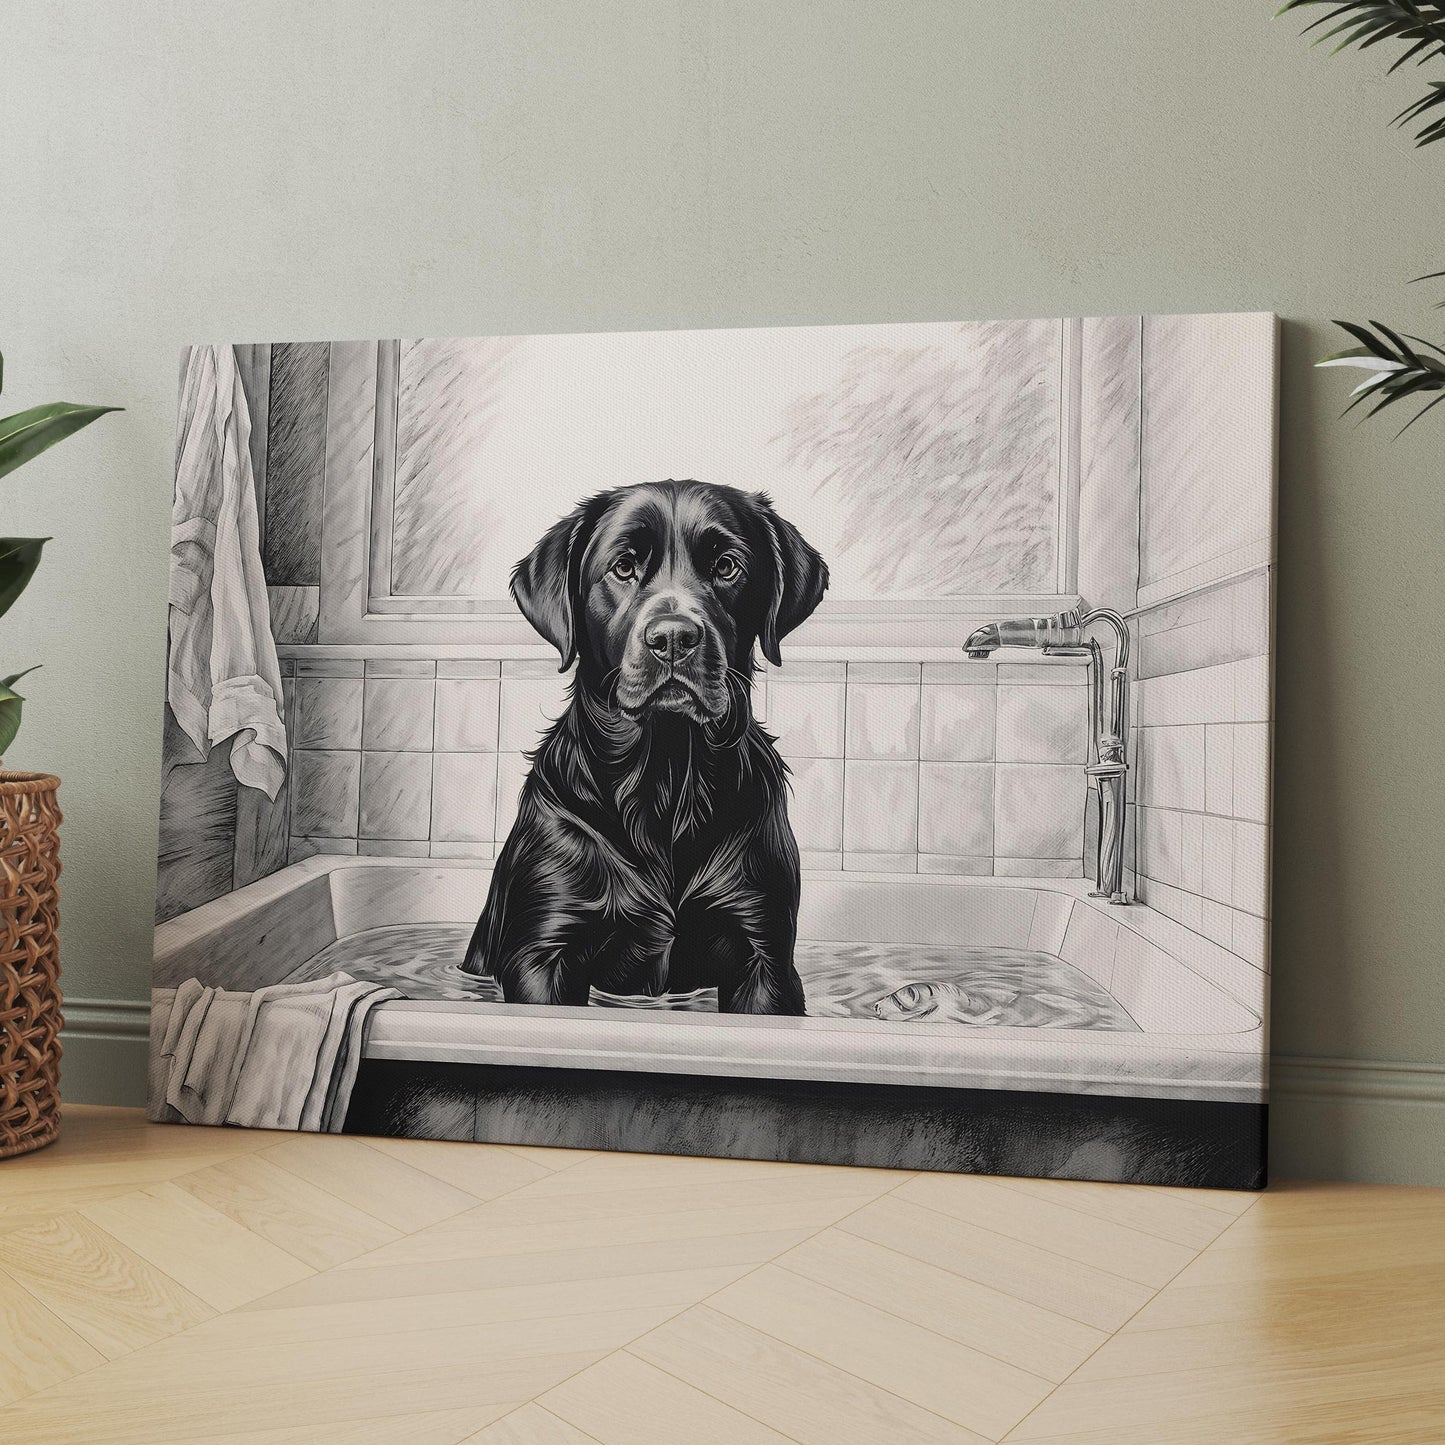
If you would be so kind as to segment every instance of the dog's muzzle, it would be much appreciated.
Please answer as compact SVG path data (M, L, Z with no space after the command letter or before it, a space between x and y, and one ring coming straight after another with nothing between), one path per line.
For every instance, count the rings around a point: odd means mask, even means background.
M630 716L639 717L654 711L682 713L700 722L718 721L726 714L730 700L725 679L726 664L720 644L703 623L678 611L657 613L642 623L624 662L617 695L619 704Z

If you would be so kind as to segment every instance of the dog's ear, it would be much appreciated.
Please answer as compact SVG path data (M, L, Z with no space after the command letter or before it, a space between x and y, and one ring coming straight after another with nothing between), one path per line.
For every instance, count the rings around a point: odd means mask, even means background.
M584 502L548 530L530 554L515 565L511 577L511 592L525 618L561 655L560 671L566 671L577 658L577 608L581 559L600 511L605 509L605 495Z
M766 497L759 497L758 502L769 536L772 561L771 593L765 600L759 643L765 659L776 666L781 664L779 641L804 621L817 607L829 582L828 567L819 553L803 537L795 526L777 515Z

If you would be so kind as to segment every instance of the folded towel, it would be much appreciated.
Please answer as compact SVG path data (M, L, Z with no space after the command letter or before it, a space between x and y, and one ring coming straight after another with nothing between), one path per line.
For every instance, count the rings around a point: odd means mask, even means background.
M200 1124L327 1132L341 1131L362 1054L369 1015L378 1003L402 997L394 989L358 981L340 972L322 980L276 985L251 992L230 992L187 979L176 991L167 1016L154 1022L159 1042L151 1101L152 1116Z
M274 800L286 773L287 741L282 719L282 688L260 551L259 520L249 446L250 426L245 396L232 346L195 346L188 352L183 369L173 517L167 698L176 719L204 758L213 744L233 737L230 764L240 784L263 790Z

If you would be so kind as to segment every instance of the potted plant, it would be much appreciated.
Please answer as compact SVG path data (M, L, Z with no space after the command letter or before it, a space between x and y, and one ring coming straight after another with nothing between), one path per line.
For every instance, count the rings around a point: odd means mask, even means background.
M0 1158L28 1152L53 1141L59 1130L60 1010L58 940L59 811L55 799L60 780L48 774L6 771L0 759ZM50 402L0 420L0 479L114 408ZM46 538L0 537L0 617L6 613L25 589L37 569ZM34 666L0 679L0 755L19 731L24 699L15 686ZM0 386L3 390L3 359L0 355Z
M1388 407L1412 400L1424 403L1401 429L1401 433L1445 399L1445 350L1435 343L1409 333L1400 333L1375 320L1366 325L1335 321L1358 345L1320 360L1317 365L1364 369L1370 374L1354 390L1346 412L1363 403L1370 403L1369 417ZM1438 0L1286 0L1276 15L1322 8L1326 11L1305 27L1305 34L1326 26L1315 38L1315 45L1334 41L1331 54L1353 47L1365 50L1383 41L1404 45L1387 70L1391 73L1410 62L1420 66L1445 59L1445 6ZM1393 125L1419 124L1416 147L1445 140L1445 80L1431 79L1425 94L1394 116ZM1418 281L1440 280L1445 274L1437 271L1414 279Z

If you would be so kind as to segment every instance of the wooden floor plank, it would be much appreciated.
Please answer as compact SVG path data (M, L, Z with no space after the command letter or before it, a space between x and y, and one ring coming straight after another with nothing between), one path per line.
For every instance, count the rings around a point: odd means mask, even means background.
M1368 1318L1382 1303L1398 1309L1402 1319L1408 1319L1417 1307L1445 1298L1445 1265L1400 1265L1387 1269L1365 1269L1268 1284L1256 1281L1195 1286L1175 1282L1160 1292L1123 1327L1126 1332L1226 1323L1242 1330L1293 1330L1310 1327L1316 1315L1327 1313L1348 1320Z
M600 1445L596 1439L532 1401L465 1439L460 1445Z
M1238 1216L1164 1190L1143 1186L1075 1181L999 1178L994 1181L998 1186L1054 1203L1198 1250L1212 1243Z
M1115 1438L1147 1419L1157 1439L1167 1439L1169 1432L1214 1428L1216 1441L1239 1439L1254 1441L1264 1423L1280 1428L1312 1409L1338 1405L1360 1413L1362 1406L1373 1403L1376 1414L1387 1420L1396 1397L1427 1397L1440 1393L1441 1361L1437 1353L1429 1360L1379 1364L1357 1371L1312 1368L1294 1371L1262 1365L1252 1369L1202 1369L1126 1379L1065 1381L1007 1437L1011 1440L1034 1440L1078 1430L1115 1431ZM1250 1433L1234 1437L1222 1432L1221 1415L1225 1413L1250 1424Z
M896 1189L894 1197L943 1212L954 1218L1045 1249L1093 1267L1154 1288L1162 1287L1194 1258L1198 1248L1174 1243L1155 1235L1030 1194L1022 1194L987 1179L935 1174L919 1176Z
M0 1237L0 1266L97 1351L111 1360L173 1334L214 1314L212 1308L87 1219L79 1214L59 1216L48 1223Z
M139 1190L84 1208L83 1216L216 1310L227 1310L307 1277L314 1271L295 1257L178 1186L168 1183Z
M7 1272L0 1272L0 1404L7 1404L101 1364L106 1358Z
M265 1310L448 1293L514 1287L544 1287L560 1282L619 1279L703 1268L750 1267L771 1259L802 1241L811 1230L779 1230L714 1237L685 1237L661 1242L624 1245L605 1242L589 1247L542 1248L418 1264L402 1263L360 1268L337 1268L255 1302L248 1309Z
M651 1440L661 1441L670 1429L677 1440L686 1440L689 1445L788 1445L788 1437L624 1350L608 1357L543 1395L538 1403L584 1433L581 1437L609 1445L634 1445Z
M367 1145L481 1200L488 1200L543 1179L567 1175L571 1169L553 1170L499 1146L463 1142L368 1138Z
M211 1391L170 1393L148 1380L136 1391L117 1391L104 1401L47 1391L0 1411L0 1439L24 1441L26 1445L159 1445L165 1442L192 1442L225 1433L244 1420L254 1432L289 1429L304 1432L316 1427L337 1427L339 1439L346 1439L342 1426L475 1407L479 1425L493 1405L495 1419L596 1360L595 1353L549 1356L498 1365L482 1360L463 1370L451 1367L388 1371L371 1377L339 1376L322 1386L310 1380L287 1382L262 1390L217 1381Z
M355 1138L330 1135L295 1135L267 1148L261 1156L400 1231L416 1230L476 1206L478 1198Z
M981 1228L941 1212L914 1204L894 1195L857 1211L839 1225L843 1230L1098 1329L1114 1331L1152 1297L1152 1289L1022 1241Z
M1300 1184L1252 1195L629 1154L149 1126L136 1110L78 1111L57 1148L0 1166L0 1432L23 1445L392 1445L732 1445L913 1445L998 1439L1073 1445L1413 1445L1445 1438L1445 1191Z
M913 1177L911 1172L838 1166L789 1164L772 1161L616 1152L597 1154L565 1170L554 1171L528 1189L529 1195L578 1194L598 1195L610 1191L734 1184L742 1181L827 1180L855 1185L844 1192L880 1194Z
M825 1230L776 1258L778 1265L1050 1381L1060 1382L1110 1337L1106 1332L838 1229Z
M142 1398L147 1391L163 1393L175 1400L246 1388L258 1394L307 1385L321 1396L339 1389L339 1380L363 1389L400 1373L450 1370L461 1374L480 1367L497 1368L558 1356L595 1358L624 1346L676 1312L673 1307L650 1307L534 1319L494 1321L456 1328L447 1320L430 1329L348 1336L341 1349L328 1337L276 1340L266 1331L267 1316L250 1314L251 1331L220 1345L185 1333L68 1381L67 1397L76 1402L88 1399L99 1408L106 1399ZM427 1409L424 1401L408 1408Z
M551 1171L566 1169L595 1156L596 1151L541 1147L516 1144L502 1144L494 1146L506 1149L519 1157Z
M461 1331L512 1321L552 1320L617 1311L644 1310L679 1311L724 1287L753 1266L739 1265L721 1268L681 1270L467 1290L448 1290L430 1294L399 1295L391 1292L376 1298L278 1308L240 1310L221 1315L186 1332L185 1347L195 1352L217 1354L255 1340L302 1344L321 1338L335 1343L376 1334L424 1331L443 1325Z
M717 1293L708 1302L710 1307L879 1388L887 1390L990 1439L996 1439L1017 1423L1053 1389L1052 1382L775 1265L769 1264Z
M324 1270L402 1237L398 1230L256 1153L237 1157L178 1178L175 1185L315 1270Z
M679 1316L628 1347L631 1353L804 1445L979 1445L987 1438L931 1412L897 1394L874 1385L718 1311L702 1305Z
M465 1227L443 1234L418 1234L383 1247L364 1258L339 1267L338 1272L388 1265L411 1267L530 1254L637 1248L648 1251L668 1245L739 1236L749 1237L790 1235L794 1242L872 1202L866 1198L837 1201L806 1201L774 1209L764 1207L642 1215L615 1220L597 1219L548 1224L517 1224L493 1228L489 1216L478 1210L465 1221Z
M255 1431L204 1436L204 1445L463 1445L483 1437L478 1433L501 1412L508 1412L512 1407L504 1404L400 1415L370 1420L347 1420L332 1424L315 1423Z

